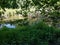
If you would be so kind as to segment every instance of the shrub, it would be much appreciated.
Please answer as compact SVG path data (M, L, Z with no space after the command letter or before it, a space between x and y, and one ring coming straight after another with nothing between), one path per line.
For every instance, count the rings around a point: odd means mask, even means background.
M52 43L56 43L54 42L58 40L56 39L58 39L60 35L59 36L60 32L60 31L53 27L50 27L43 23L44 22L39 22L39 23L31 26L27 25L28 26L18 26L18 27L14 29L10 29L5 27L4 28L0 30L0 45L48 45ZM58 36L58 37L57 38L57 36Z

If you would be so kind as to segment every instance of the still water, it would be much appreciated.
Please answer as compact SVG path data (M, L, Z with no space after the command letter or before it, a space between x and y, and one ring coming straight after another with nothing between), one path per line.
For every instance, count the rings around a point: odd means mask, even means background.
M6 24L0 24L0 28L3 28L5 26L8 28L15 28L16 26L12 24L8 24L10 23Z

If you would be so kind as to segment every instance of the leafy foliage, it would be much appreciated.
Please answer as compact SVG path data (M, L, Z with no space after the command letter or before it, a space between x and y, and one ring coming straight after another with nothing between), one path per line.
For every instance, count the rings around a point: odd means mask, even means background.
M16 0L0 0L0 7L5 8L15 8L19 5L16 4Z
M56 29L57 28L47 26L45 23L41 22L38 23L38 24L30 26L29 25L25 26L18 26L17 28L13 29L11 29L4 27L1 29L0 30L0 45L48 45L52 43L55 43L56 42L59 37L60 39L60 30ZM0 0L0 6L2 9L7 8L21 8L24 12L24 10L28 11L26 10L30 10L30 8L34 6L35 9L37 10L37 9L41 11L41 14L44 18L44 20L46 15L47 19L51 19L53 23L53 26L56 26L54 25L60 17L60 10L59 12L60 8L60 0ZM28 12L25 12L23 14L25 13L25 15L24 15L25 17ZM17 13L19 13L18 11ZM0 14L1 16L1 12ZM16 20L16 22L17 22L17 21Z
M47 26L47 25L42 22L39 23L35 25L29 26L20 26L15 29L9 29L5 27L1 29L0 30L0 45L4 44L2 45L9 45L7 44L12 45L18 45L16 44L21 45L47 45L52 42L57 41L57 35L59 35L58 33L59 33L55 28ZM58 36L58 37L59 37L60 36Z

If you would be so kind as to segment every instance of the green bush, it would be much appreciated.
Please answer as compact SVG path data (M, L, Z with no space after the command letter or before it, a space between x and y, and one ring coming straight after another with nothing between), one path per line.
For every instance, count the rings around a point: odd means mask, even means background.
M29 26L18 26L17 28L13 29L8 28L4 27L1 29L0 30L0 45L49 45L51 43L56 43L54 42L58 40L56 39L58 39L60 35L60 31L53 27L50 27L43 23L44 22L39 22L39 23L31 26L27 25ZM58 37L57 38L57 36L58 36Z

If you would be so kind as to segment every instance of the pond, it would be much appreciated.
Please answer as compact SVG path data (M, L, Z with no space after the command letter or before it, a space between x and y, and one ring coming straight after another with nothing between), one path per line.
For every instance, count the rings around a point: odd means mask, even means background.
M3 28L5 26L8 28L15 28L16 26L12 24L8 23L9 24L0 24L0 28Z
M0 24L0 29L4 27L11 28L16 28L17 26L21 26L28 25L28 21L24 21L27 19L23 20L19 20L11 21L3 22L3 20Z

